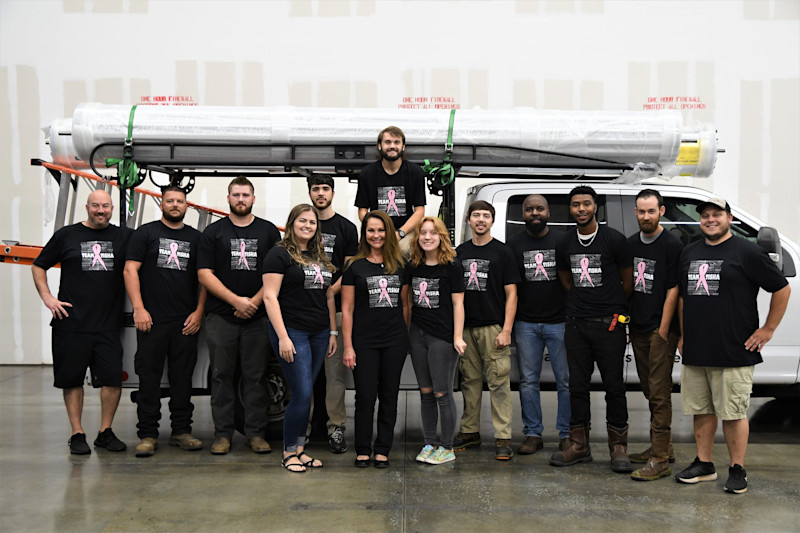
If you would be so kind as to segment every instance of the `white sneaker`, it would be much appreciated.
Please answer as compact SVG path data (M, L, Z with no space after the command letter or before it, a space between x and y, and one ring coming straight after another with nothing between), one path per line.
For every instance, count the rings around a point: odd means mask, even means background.
M416 457L416 461L423 463L428 462L427 460L436 450L432 445L426 444L422 449Z
M441 446L432 453L427 457L426 462L429 464L434 464L434 465L447 463L455 460L455 455L453 449L446 449Z

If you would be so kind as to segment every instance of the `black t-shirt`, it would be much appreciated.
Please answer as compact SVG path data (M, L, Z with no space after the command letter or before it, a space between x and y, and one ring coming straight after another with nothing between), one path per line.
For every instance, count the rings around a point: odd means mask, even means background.
M454 324L452 293L464 293L464 284L463 273L459 262L455 262L444 265L429 266L424 264L417 267L408 265L412 303L411 321L426 333L449 342L453 342Z
M559 241L564 238L564 233L550 229L544 237L532 237L526 232L522 232L512 237L508 242L514 253L521 280L518 284L518 301L516 319L532 323L559 323L565 321L566 294L557 276L556 261L556 249Z
M287 328L311 332L327 329L330 325L326 294L332 280L332 273L321 264L313 263L306 265L300 265L293 260L285 248L281 246L275 246L268 252L263 264L262 273L275 273L284 275L280 288L278 299L284 324ZM303 251L303 255L310 259L311 254Z
M521 280L515 264L513 250L495 238L482 246L477 246L470 240L460 245L457 249L458 259L461 263L465 289L464 303L465 311L465 327L478 327L497 324L503 326L505 319L505 306L506 300L505 285L515 285Z
M320 219L320 229L324 247L326 254L337 270L334 274L333 284L341 277L345 258L354 256L357 252L358 246L358 233L355 225L344 217L337 213L329 219L325 220ZM337 311L341 310L340 294L336 294L335 303Z
M393 274L386 274L382 265L371 263L365 257L354 262L345 271L342 277L342 286L354 286L355 302L353 314L353 327L352 336L354 346L377 347L407 345L407 328L403 315L403 306L401 300L401 291L403 286L409 284L407 269L401 268Z
M557 251L557 270L571 272L571 287L568 295L567 316L579 318L604 317L618 313L624 315L627 311L627 300L622 287L622 281L619 273L619 269L630 268L632 260L627 240L619 231L600 224L597 235L589 246L585 247L580 243L574 232L568 230Z
M129 242L126 259L142 263L139 270L140 290L144 306L150 314L154 324L159 324L176 320L185 320L197 307L197 296L198 286L196 266L198 249L201 233L192 227L185 225L179 229L168 228L160 219L142 226L134 232Z
M73 305L66 310L69 316L62 319L55 318L50 322L53 328L68 331L86 333L112 331L122 326L122 318L124 295L123 276L126 248L132 232L129 228L110 225L101 230L92 229L80 222L57 230L32 264L46 270L61 262L61 276L57 299Z
M215 275L226 287L239 296L253 297L262 288L262 262L268 251L281 238L278 230L271 222L257 217L246 227L235 226L228 218L220 219L207 227L202 236L199 249L197 269L207 268L213 270ZM228 304L217 298L209 291L206 312L217 314L232 322L243 323L248 321L234 317L234 309ZM256 314L249 320L264 316L266 312L262 302Z
M397 230L412 216L415 207L426 205L424 172L419 165L404 160L398 172L392 175L387 174L379 160L364 167L358 178L358 187L355 202L356 207L372 210L383 210L389 215Z
M683 321L684 337L683 364L697 366L730 367L750 366L762 362L761 354L757 351L751 352L745 349L745 343L749 336L760 327L757 303L757 295L760 287L769 292L778 291L787 285L787 281L764 249L741 238L734 236L717 245L708 245L705 240L697 241L687 246L680 257L680 291L683 298Z
M683 248L682 243L668 231L664 230L648 245L641 240L640 232L630 236L628 240L633 258L633 271L634 283L633 292L630 302L631 330L638 332L651 332L660 326L667 291L677 285L679 272L679 258ZM670 326L671 331L679 334L678 314L676 310Z

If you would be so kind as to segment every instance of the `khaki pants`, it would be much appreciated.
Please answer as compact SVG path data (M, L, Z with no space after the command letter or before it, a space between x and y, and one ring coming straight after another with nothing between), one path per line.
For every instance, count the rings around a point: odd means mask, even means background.
M464 339L467 345L466 351L459 360L459 365L462 376L461 388L464 400L464 412L461 419L461 433L478 433L480 428L480 417L484 372L486 377L490 395L492 422L496 439L511 439L512 404L510 386L510 347L495 348L495 340L502 329L500 325L464 328Z
M344 426L347 419L345 405L346 379L346 373L348 370L343 364L343 337L340 335L337 339L337 349L333 356L325 359L324 366L326 381L326 407L329 419L327 423L328 434L330 434L335 426ZM341 332L341 313L337 313L336 318L337 326L337 330Z

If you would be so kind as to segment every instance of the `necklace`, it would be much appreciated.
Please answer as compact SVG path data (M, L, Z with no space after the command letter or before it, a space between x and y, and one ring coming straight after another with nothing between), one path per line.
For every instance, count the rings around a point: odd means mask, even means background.
M584 247L588 247L592 244L596 237L599 229L599 223L596 227L595 231L591 234L587 236L582 236L576 227L576 233L578 237L578 242Z

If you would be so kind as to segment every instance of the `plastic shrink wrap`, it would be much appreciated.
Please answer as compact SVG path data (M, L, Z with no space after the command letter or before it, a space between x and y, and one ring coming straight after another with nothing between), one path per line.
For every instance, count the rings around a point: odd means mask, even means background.
M297 158L296 152L289 152L288 146L321 146L359 144L374 148L378 132L388 125L396 125L404 131L409 152L422 157L441 158L448 135L451 111L447 110L361 109L275 107L271 108L178 106L138 106L135 112L132 133L136 161L162 164L168 156L177 166L183 161L196 165L223 166L254 165L262 158L273 160ZM452 134L455 161L467 165L475 157L474 146L481 146L484 165L493 157L507 165L519 157L522 166L530 164L546 167L553 157L499 147L555 152L616 162L644 168L667 177L680 175L709 176L716 160L716 135L712 128L684 129L679 111L635 112L617 112L555 111L518 108L509 110L459 110L455 112ZM131 106L84 103L76 108L72 119L55 120L46 130L54 162L75 168L86 168L94 150L95 168L105 167L105 157L120 157L131 113ZM586 160L574 159L574 169L587 166ZM254 160L252 147L265 147ZM104 142L111 145L97 150ZM307 163L314 163L312 154Z

